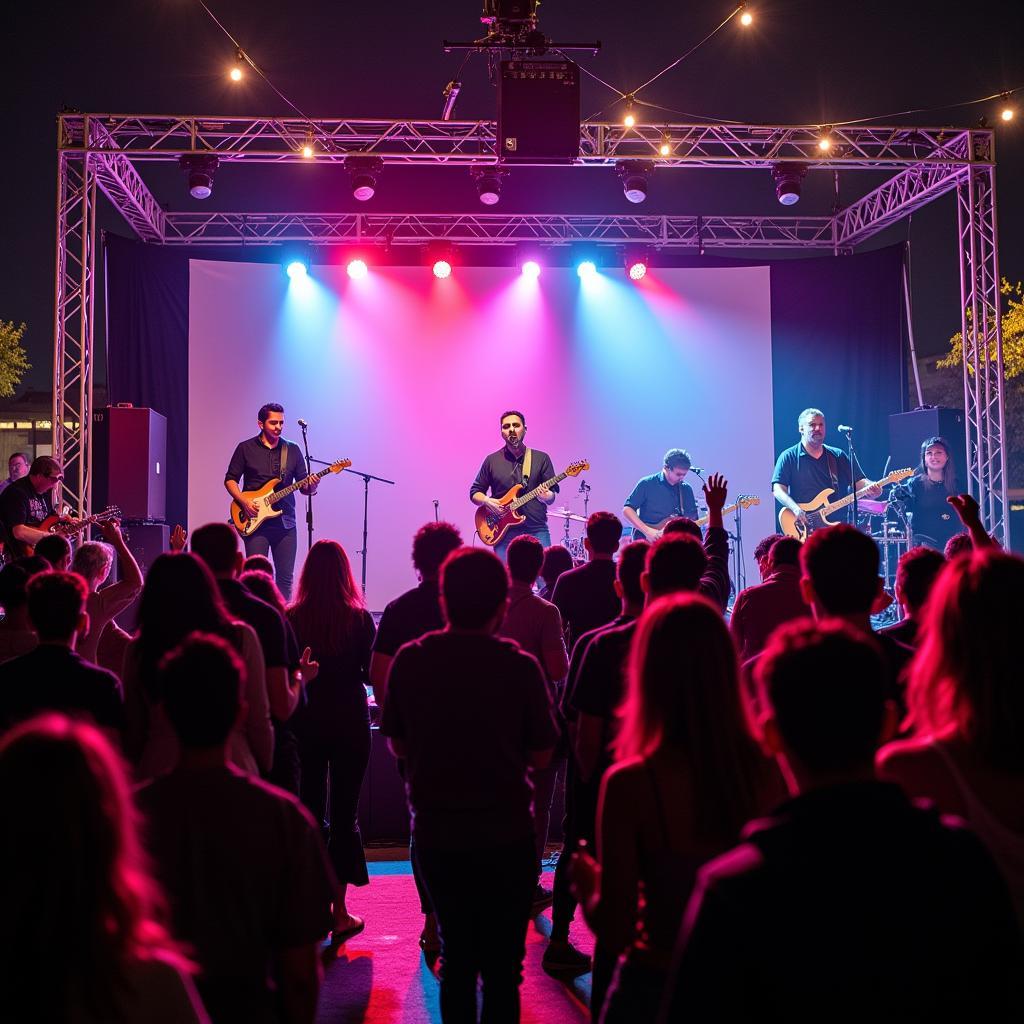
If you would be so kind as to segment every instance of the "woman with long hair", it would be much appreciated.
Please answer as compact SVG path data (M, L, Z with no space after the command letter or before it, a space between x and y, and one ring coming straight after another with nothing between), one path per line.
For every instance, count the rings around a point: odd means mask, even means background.
M572 569L574 565L572 555L561 543L548 546L544 550L544 556L538 576L541 586L539 596L543 599L550 601L557 581L560 575Z
M961 523L953 508L946 502L949 497L960 493L952 452L948 441L936 435L922 442L920 464L905 490L909 492L908 509L912 514L912 529L915 543L942 551L947 541L961 530Z
M307 703L296 710L290 722L298 739L301 768L300 797L323 828L328 852L340 885L335 908L335 941L340 941L361 931L365 923L346 909L347 885L368 885L368 877L357 817L358 801L370 754L370 721L365 687L375 627L356 582L345 549L336 541L320 540L311 547L299 579L297 597L288 610L288 618L295 631L300 648L309 647L320 666L318 676L307 686Z
M161 898L143 857L129 785L119 757L95 727L51 713L11 729L0 741L0 803L4 810L4 826L0 833L0 978L4 1019L12 1021L83 1022L204 1022L208 1020L189 978L191 966L160 923Z
M1024 688L1021 684L1018 631L1024 619L1024 559L988 547L954 559L942 571L926 604L920 646L911 668L907 696L912 738L887 745L877 756L879 776L901 784L910 796L931 798L941 811L961 816L987 846L1009 885L1018 917L1024 928Z
M137 634L126 649L122 678L124 687L127 725L125 746L128 756L136 763L139 779L152 778L172 770L178 758L178 742L162 707L158 667L162 657L195 631L214 634L226 640L241 656L246 668L244 690L247 713L245 720L235 727L228 742L230 762L251 774L269 773L273 756L273 738L261 645L251 625L231 620L212 575L203 561L188 553L160 555L149 568L142 593Z
M584 853L574 858L574 881L586 919L597 937L600 962L619 957L600 1020L607 1022L653 1020L656 1016L675 941L698 867L735 844L743 824L785 794L781 783L749 734L741 704L736 652L720 611L703 596L688 593L661 598L648 607L640 621L631 646L626 693L619 711L620 729L615 745L616 762L603 779L598 805L597 862Z

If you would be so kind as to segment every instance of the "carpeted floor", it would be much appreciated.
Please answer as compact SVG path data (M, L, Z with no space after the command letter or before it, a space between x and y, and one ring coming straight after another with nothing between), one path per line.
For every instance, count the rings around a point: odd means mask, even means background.
M337 958L326 967L317 1018L320 1024L439 1024L438 982L427 965L417 942L423 922L408 861L380 861L369 864L371 879L368 887L349 890L349 909L366 920L366 929L339 949ZM529 927L522 996L522 1024L573 1024L588 1021L589 974L564 984L548 976L540 966L550 921L550 908ZM593 937L577 915L571 938L578 949L592 953ZM547 872L543 884L552 886L552 873Z

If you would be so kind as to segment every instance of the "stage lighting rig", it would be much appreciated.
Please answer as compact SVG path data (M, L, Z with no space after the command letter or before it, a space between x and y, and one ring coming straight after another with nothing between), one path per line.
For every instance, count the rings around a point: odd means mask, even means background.
M212 154L185 154L179 158L179 168L183 171L187 178L190 195L195 199L207 199L212 194L214 174L219 166L219 160L217 156Z
M367 201L373 198L376 192L377 180L384 167L383 161L380 157L352 155L345 158L344 165L350 177L353 197L359 201Z
M480 202L487 206L496 205L500 199L502 178L507 172L498 166L490 166L470 169L472 174Z
M778 202L786 207L794 205L800 200L802 183L808 170L805 165L793 162L782 161L773 165L771 171Z
M495 51L511 51L511 57L543 56L551 49L562 51L582 51L596 54L601 46L600 40L594 43L554 43L539 30L537 12L540 0L484 0L480 21L487 26L487 34L482 38L469 42L454 42L443 39L443 47L446 53L458 50Z
M651 161L637 160L627 160L616 163L616 170L622 183L624 194L628 201L635 204L641 203L647 198L648 190L648 179L654 169L654 165Z

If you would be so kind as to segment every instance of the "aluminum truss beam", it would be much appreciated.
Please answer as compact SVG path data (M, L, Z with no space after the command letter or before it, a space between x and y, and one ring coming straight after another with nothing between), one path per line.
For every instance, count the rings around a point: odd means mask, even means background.
M465 246L536 244L555 246L583 242L605 246L630 244L645 245L664 250L812 249L833 251L835 243L832 217L703 217L689 216L474 214L201 213L168 213L165 222L165 245L264 245L302 243L319 246L420 244L441 239Z
M963 359L965 404L967 478L969 491L979 502L986 527L998 542L1009 547L1010 529L1005 450L1004 375L994 167L988 164L972 167L957 188L961 272Z
M90 122L100 122L107 135L102 149L123 153L134 162L175 160L183 153L214 153L222 160L243 160L253 162L309 162L301 153L308 141L313 143L319 160L340 161L353 154L372 154L391 164L493 164L496 158L494 121L331 119L304 120L297 118L91 114L60 115L62 137L71 148L95 148L96 140L86 147ZM691 124L644 124L628 129L618 122L581 124L579 165L605 166L627 159L653 160L660 167L686 166L766 169L781 160L834 169L893 169L916 165L926 158L937 164L963 164L964 156L949 148L949 129L916 127L844 126L826 130L832 146L824 153L818 146L824 130L814 126L775 126ZM668 143L671 153L660 156L661 144Z

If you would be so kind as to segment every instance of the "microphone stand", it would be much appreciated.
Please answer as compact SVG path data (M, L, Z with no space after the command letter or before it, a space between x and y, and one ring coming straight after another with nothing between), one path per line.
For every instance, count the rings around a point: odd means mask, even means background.
M314 523L312 494L306 494L307 506L306 516L307 532L307 555L313 544ZM312 473L311 462L308 446L307 429L307 423L300 423L302 431L307 476Z
M368 542L368 491L371 480L394 486L395 481L387 479L371 474L358 471L347 467L344 472L351 473L362 478L364 485L364 503L362 541L362 549L358 552L361 556L361 584L364 597L366 590Z
M579 490L584 496L584 517L585 519L589 518L588 508L589 502L589 496L591 489L591 485L586 484L585 480L581 480ZM568 525L568 520L566 522Z
M433 502L435 515L435 522L439 522L439 500L434 498Z
M856 484L857 480L855 455L855 451L852 434L852 429L845 430L848 446L848 454L850 465L852 493L853 494L852 511L852 524L857 529L858 517L858 501Z

